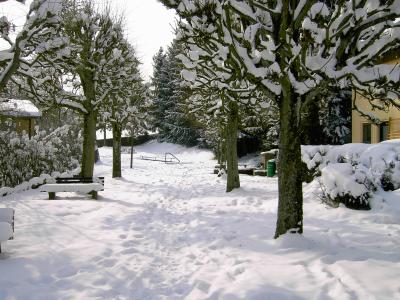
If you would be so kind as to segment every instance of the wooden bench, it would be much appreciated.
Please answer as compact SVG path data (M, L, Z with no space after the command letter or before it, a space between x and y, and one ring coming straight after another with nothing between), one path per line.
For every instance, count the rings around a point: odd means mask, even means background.
M98 191L104 191L104 177L95 177L91 178L85 177L69 177L67 178L57 178L55 183L51 183L42 185L40 189L43 192L48 192L50 201L55 199L56 192L79 192L84 193L91 194L93 199L97 199L97 195Z
M10 208L0 208L0 253L2 252L1 247L1 243L13 239L14 231L14 209Z

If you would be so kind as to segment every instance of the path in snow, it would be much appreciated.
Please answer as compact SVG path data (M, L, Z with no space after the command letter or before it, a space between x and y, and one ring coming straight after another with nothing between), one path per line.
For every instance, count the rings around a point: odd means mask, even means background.
M214 163L209 152L156 143L151 143L137 148L136 159L142 154L172 152L189 164L171 165L134 159L134 169L129 170L129 155L123 154L123 179L111 179L111 149L101 149L102 163L96 166L96 174L106 176L105 192L100 192L98 201L70 193L60 193L55 201L47 201L47 194L32 190L0 199L0 206L16 207L16 240L8 242L6 253L0 254L0 299L287 299L400 299L400 209L398 193L387 194L387 202L377 204L373 212L356 212L344 208L330 209L315 200L315 186L305 187L305 237L288 236L278 240L273 240L276 219L277 195L277 179L271 178L241 176L242 189L225 194L225 180L211 174Z

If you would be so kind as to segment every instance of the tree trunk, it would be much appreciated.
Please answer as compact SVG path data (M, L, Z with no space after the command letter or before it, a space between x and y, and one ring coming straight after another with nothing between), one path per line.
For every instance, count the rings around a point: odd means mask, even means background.
M120 125L116 123L112 123L113 141L113 161L112 176L113 178L120 177L121 177L121 134L122 130Z
M130 167L132 170L133 166L133 159L134 143L134 136L133 131L132 129L131 136L131 142L130 157Z
M95 160L95 155L96 133L96 123L97 115L95 111L90 111L84 115L83 134L83 150L82 154L81 175L84 177L93 177L93 173Z
M104 125L103 132L103 147L106 147L107 139L106 129L106 125Z
M301 162L301 147L299 129L300 117L296 108L296 103L299 96L294 93L288 82L283 89L283 95L280 105L280 130L278 179L279 191L279 198L277 224L275 238L288 232L295 233L302 233L303 229L303 204L302 185Z
M221 127L220 130L220 138L218 143L219 147L219 156L218 158L220 166L224 168L226 171L226 148L227 150L226 144L226 140L225 135L226 137L225 131L223 127Z
M240 183L238 169L237 144L237 136L239 116L238 113L238 107L237 103L230 101L228 105L228 117L226 129L226 150L227 172L227 184L226 191L229 192L236 188L240 188Z

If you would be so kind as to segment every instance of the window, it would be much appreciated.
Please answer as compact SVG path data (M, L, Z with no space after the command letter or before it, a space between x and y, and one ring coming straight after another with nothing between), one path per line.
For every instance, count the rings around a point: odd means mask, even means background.
M388 131L389 129L388 122L382 122L379 126L380 138L380 142L387 140L388 140Z
M363 143L371 144L371 124L369 123L364 123L363 126L362 130L363 138Z

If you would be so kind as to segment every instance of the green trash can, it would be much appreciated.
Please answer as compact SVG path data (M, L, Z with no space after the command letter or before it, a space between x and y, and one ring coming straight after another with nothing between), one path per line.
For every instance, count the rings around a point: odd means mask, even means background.
M275 175L276 171L276 163L275 159L272 159L267 161L267 176L269 177L273 177Z

